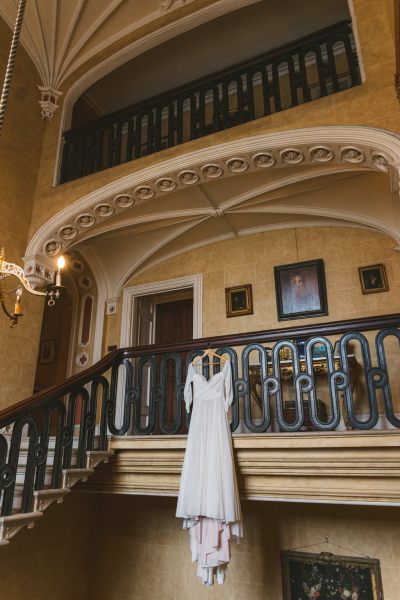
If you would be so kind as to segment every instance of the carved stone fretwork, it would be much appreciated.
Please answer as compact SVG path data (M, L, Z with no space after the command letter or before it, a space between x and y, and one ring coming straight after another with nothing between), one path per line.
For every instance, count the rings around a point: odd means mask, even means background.
M62 473L62 488L70 488L74 485L79 481L86 482L89 476L94 473L94 469L89 468L85 469L80 469L73 468L69 469L64 469Z
M400 473L400 432L396 431L308 433L263 435L240 434L232 436L242 499L309 501L320 502L372 503L400 505L400 488L398 484ZM187 437L178 436L139 437L112 438L110 446L115 452L108 466L100 467L84 488L113 493L127 493L177 496Z
M38 519L42 517L43 513L37 511L35 512L18 514L4 517L0 517L0 545L8 544L10 539L16 535L22 528L27 527L28 529L32 529Z
M86 454L87 458L86 459L86 465L88 469L94 469L98 465L103 462L108 463L110 458L115 453L112 451L88 451Z
M46 490L33 491L33 510L42 512L48 508L53 502L62 503L65 496L70 493L71 489L46 489Z
M46 287L50 284L54 283L55 275L54 260L50 260L43 257L34 257L26 256L23 258L24 262L24 274L33 289Z
M58 99L62 94L62 92L48 86L38 86L41 93L41 100L38 101L41 107L41 115L43 119L50 121L53 119L54 114L58 108Z

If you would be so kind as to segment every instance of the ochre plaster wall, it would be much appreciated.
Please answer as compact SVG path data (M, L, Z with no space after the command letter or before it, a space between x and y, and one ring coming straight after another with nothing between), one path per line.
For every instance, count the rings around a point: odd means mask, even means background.
M4 127L0 140L0 189L1 199L0 246L5 246L7 260L21 265L26 246L43 137L44 125L40 115L37 85L39 81L36 70L21 45L18 50ZM0 318L0 410L31 394L35 371L38 340L40 334L43 299L24 293L22 297L22 306L25 316L14 330L10 329L9 322L1 312ZM11 40L11 32L7 25L0 18L0 72L4 73ZM16 288L16 280L11 278L3 284L5 289ZM15 296L9 296L7 305L13 312Z
M361 60L366 76L364 84L346 91L267 117L157 153L60 186L53 187L53 181L61 118L61 109L57 112L53 121L46 129L33 217L30 230L31 237L42 224L59 211L86 194L122 177L161 160L178 156L183 153L207 147L253 134L318 126L341 125L363 125L384 128L395 131L400 131L400 111L393 84L393 77L395 70L395 58L393 32L393 12L373 0L353 0L356 27L361 49ZM201 5L195 3L187 5L184 10L191 10ZM71 76L68 85L73 83Z
M399 311L400 277L400 254L393 249L395 244L392 239L373 230L349 227L304 227L269 231L214 244L179 255L147 269L127 282L126 287L199 273L203 273L203 336L212 336L323 322L394 313ZM324 259L327 290L329 315L305 320L277 321L274 275L274 266L320 258ZM226 318L225 287L251 283L253 288L254 315ZM358 267L382 262L386 268L389 284L389 291L380 293L363 295L361 291ZM118 315L109 316L107 322L107 345L119 344L121 309L120 305Z
M191 561L187 532L181 529L181 523L175 516L176 499L132 496L73 493L61 507L52 506L34 530L21 532L9 546L1 549L1 595L10 600L55 598L61 600L153 600L160 598L164 600L197 600L215 598L222 600L282 600L280 553L282 549L303 549L307 552L327 551L338 554L353 556L367 555L380 560L385 600L398 600L398 582L400 574L399 541L400 536L399 509L358 506L335 506L257 502L243 502L245 537L242 544L232 546L232 558L225 585L205 588L195 574L195 566ZM321 543L327 534L332 544Z

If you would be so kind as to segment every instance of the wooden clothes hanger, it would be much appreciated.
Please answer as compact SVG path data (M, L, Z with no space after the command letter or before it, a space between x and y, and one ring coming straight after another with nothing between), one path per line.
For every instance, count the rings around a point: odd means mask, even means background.
M213 350L210 345L210 347L203 352L203 354L197 357L193 360L191 364L194 365L203 360L203 358L207 357L211 358L212 357L217 357L221 362L225 362L230 359L228 359L218 354L217 351ZM209 364L213 364L213 362Z

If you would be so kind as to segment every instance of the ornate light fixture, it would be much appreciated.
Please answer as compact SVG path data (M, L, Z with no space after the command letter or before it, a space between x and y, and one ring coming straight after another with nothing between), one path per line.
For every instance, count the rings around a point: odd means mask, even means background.
M23 289L22 286L30 293L39 296L48 296L48 306L54 306L55 302L60 296L62 288L61 279L61 272L65 264L64 256L60 256L57 261L57 265L58 269L56 275L56 280L55 285L49 287L47 291L38 291L33 288L25 276L22 268L14 263L10 263L5 260L5 252L3 247L0 252L0 283L9 276L15 276L18 280L18 285L14 288L6 290L0 288L0 302L3 311L10 320L10 326L13 328L18 322L19 318L23 316L21 308L21 298ZM16 297L14 307L14 312L10 313L6 306L5 295L10 295L15 293Z

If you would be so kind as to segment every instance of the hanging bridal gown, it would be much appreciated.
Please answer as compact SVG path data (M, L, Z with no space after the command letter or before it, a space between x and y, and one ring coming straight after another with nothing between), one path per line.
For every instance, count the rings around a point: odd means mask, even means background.
M223 583L226 567L230 558L229 539L242 537L241 511L235 471L230 428L227 417L227 412L233 398L230 363L227 359L220 372L215 374L208 380L203 376L201 362L197 365L189 364L184 393L187 412L193 401L193 407L180 485L176 516L184 519L183 527L189 529L192 560L198 562L198 574L206 585L212 585L216 574L218 583Z

